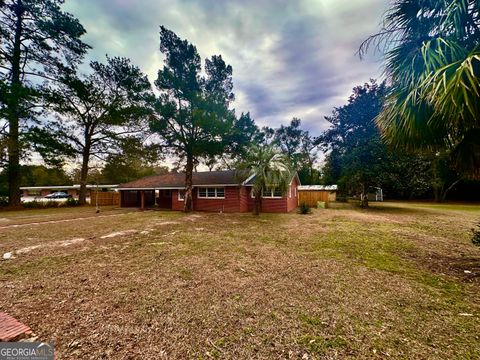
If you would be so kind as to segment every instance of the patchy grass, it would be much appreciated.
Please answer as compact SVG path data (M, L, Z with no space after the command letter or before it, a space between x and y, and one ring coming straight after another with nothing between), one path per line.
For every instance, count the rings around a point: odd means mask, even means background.
M0 262L0 308L31 326L41 339L55 341L60 358L195 358L199 359L280 358L420 358L425 359L480 358L480 250L470 243L470 229L480 218L480 206L407 203L373 204L370 210L353 209L345 205L314 211L310 217L293 214L263 214L258 218L248 214L188 214L154 211L141 212L108 208L98 215L90 208L32 210L0 213L0 254L13 250L15 259Z

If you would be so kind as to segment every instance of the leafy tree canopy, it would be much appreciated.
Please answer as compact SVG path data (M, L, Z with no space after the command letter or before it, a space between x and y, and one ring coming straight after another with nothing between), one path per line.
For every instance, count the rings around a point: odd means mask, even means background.
M159 167L159 148L155 145L144 145L141 139L134 137L129 137L120 141L120 152L108 155L102 172L104 180L108 183L115 184L125 183L131 181L144 177L156 174L168 172L168 168Z
M53 150L62 150L57 155L73 156L81 159L80 194L79 199L81 203L85 202L89 163L91 159L104 160L108 155L116 152L124 138L134 135L138 135L147 130L148 126L147 122L148 118L152 114L151 105L154 98L151 90L151 86L147 78L138 67L132 64L129 59L117 57L107 58L106 64L91 62L90 66L92 70L91 74L83 76L75 74L70 74L62 79L57 88L52 90L50 95L51 107L56 117L49 125L47 129L51 134L55 134L54 142L50 136L46 145L43 141L42 131L36 133L36 143L45 145L37 148L46 157Z
M420 1L404 0L395 0L384 17L383 28L364 42L360 50L363 55L372 46L383 51L385 55L385 72L391 85L384 108L377 120L385 140L390 144L398 148L418 150L428 150L442 158L447 154L459 172L468 177L480 177L480 4L480 0L424 0Z
M334 110L331 116L325 118L332 126L318 138L318 143L327 154L324 170L324 183L337 183L344 192L351 194L364 194L370 191L375 187L382 187L388 196L413 196L420 193L422 194L429 188L431 172L425 170L430 168L430 161L417 156L405 154L400 154L390 151L381 139L379 131L375 123L375 119L381 111L386 94L388 90L384 83L378 84L373 79L371 82L354 88L347 104ZM407 171L412 175L408 178L404 177Z
M302 184L318 184L320 175L319 171L314 167L317 160L317 140L310 135L309 131L301 129L301 119L294 117L288 125L282 125L278 128L274 128L264 127L262 130L263 142L277 146L289 157L293 167L298 173Z

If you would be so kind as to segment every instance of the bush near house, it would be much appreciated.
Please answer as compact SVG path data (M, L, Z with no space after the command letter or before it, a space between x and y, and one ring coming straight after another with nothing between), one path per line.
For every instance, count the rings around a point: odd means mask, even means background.
M34 209L55 208L72 207L80 205L79 200L71 198L68 198L65 202L53 201L54 200L44 201L35 200L31 201L22 203L21 206L26 209ZM8 205L8 198L4 197L0 197L0 208L7 207Z
M309 214L311 213L311 209L306 203L302 203L299 205L298 212L298 213L304 215Z

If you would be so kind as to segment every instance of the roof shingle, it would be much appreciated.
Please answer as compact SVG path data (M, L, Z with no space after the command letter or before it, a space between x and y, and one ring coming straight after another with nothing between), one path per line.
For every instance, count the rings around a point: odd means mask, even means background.
M183 188L185 185L185 173L169 173L167 174L150 176L120 185L119 188L133 188L137 189L146 188L148 189L165 187L176 188ZM193 186L210 185L239 185L239 180L237 179L235 170L228 170L224 171L193 172Z

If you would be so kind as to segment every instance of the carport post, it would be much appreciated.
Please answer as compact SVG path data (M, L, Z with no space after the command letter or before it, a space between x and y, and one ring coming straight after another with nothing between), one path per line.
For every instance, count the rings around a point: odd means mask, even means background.
M145 191L143 190L140 191L141 199L141 210L144 210L145 206Z

